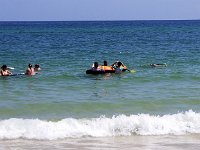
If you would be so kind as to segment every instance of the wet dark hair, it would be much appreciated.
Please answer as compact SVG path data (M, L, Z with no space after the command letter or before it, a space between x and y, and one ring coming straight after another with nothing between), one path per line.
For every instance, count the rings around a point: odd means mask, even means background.
M32 65L30 64L27 66L30 68L32 68Z
M7 68L7 67L8 66L4 65L0 68L5 71Z
M94 67L97 68L98 68L98 62L94 62Z
M35 64L35 68L39 68L40 67L39 64Z
M104 66L107 66L108 65L107 61L104 60Z
M120 61L119 61L117 64L119 68L122 64Z

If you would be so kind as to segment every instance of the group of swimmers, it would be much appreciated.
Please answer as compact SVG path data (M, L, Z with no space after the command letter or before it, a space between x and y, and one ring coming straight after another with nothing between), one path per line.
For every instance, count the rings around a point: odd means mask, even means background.
M120 73L124 70L125 66L121 61L118 61L114 62L111 66L114 70L115 68L115 73ZM92 70L97 71L99 71L103 69L99 66L98 62L94 62L93 67L92 65ZM108 62L105 60L104 59L104 64L101 66L108 66Z
M34 75L40 71L41 69L39 64L35 64L34 68L31 64L29 64L27 69L26 70L25 75L33 76ZM124 70L127 70L126 66L120 61L117 61L113 63L110 67L114 69L115 71L115 73L120 73ZM14 74L9 70L11 69L15 69L11 67L7 67L6 65L3 65L0 70L0 76L9 76ZM107 66L108 66L108 62L105 60L104 59L104 64L99 66L98 62L94 62L94 63L91 69L95 71L99 71L103 70L102 67ZM161 64L150 64L151 67L161 67L165 66L166 68L167 64L165 63ZM129 69L128 71L130 71Z
M34 69L30 63L28 66L28 67L25 72L25 75L31 75L29 76L35 75L38 71L42 70L41 69L39 64L35 64ZM9 76L14 74L8 69L12 69L9 67L6 66L8 65L3 65L1 68L0 72L0 76Z
M39 64L35 64L35 65L34 69L31 64L29 64L27 69L25 73L25 75L30 75L30 76L34 75L39 71L42 69L40 67Z
M101 71L99 72L103 71L108 72L108 70L112 70L108 73L112 72L113 73L112 69L113 71L114 69L114 72L118 74L124 71L128 71L130 72L129 68L128 70L127 68L121 61L117 61L112 64L113 65L108 66L108 62L106 61L105 60L103 65L99 65L98 62L94 62L93 66L92 66L91 70L96 71ZM158 64L150 64L151 67L167 67L167 64L165 63L162 63ZM104 67L107 66L109 67Z

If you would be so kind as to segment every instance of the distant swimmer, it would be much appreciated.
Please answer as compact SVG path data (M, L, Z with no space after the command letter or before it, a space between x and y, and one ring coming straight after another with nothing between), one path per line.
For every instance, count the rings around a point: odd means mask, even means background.
M123 70L125 66L124 65L122 62L118 61L116 64L116 62L112 65L114 69L115 67L115 73L120 74Z
M8 69L6 65L4 65L1 67L0 76L8 76L13 74L8 70Z
M108 66L108 62L105 60L104 59L103 65L99 66L99 68L105 70L110 69L111 66Z
M165 63L161 64L150 64L151 67L167 67L167 64Z
M99 67L99 66L98 62L94 62L92 69L93 70L97 70L95 71L100 70L101 70Z
M104 62L103 66L108 66L108 63L105 59Z
M39 64L35 64L34 71L40 71L41 69Z
M29 64L27 69L25 75L29 75L30 76L35 75L35 73L34 69L31 64Z

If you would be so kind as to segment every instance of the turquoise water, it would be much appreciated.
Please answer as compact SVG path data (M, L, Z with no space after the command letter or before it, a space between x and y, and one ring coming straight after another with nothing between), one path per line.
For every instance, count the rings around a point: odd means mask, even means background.
M0 119L7 120L14 118L27 119L35 119L57 121L70 118L77 119L83 119L100 118L102 115L109 118L113 116L146 114L153 115L162 115L183 113L190 110L199 113L200 105L200 28L200 21L124 21L120 22L0 22L0 65L6 64L8 66L14 67L13 73L24 73L29 62L33 64L39 63L42 69L40 74L32 77L23 76L3 77L0 78ZM136 70L135 74L126 72L120 75L111 74L103 75L88 75L84 72L90 68L93 62L98 61L101 65L105 59L110 64L117 60L121 60L130 70ZM167 67L152 68L148 65L152 63L166 63Z

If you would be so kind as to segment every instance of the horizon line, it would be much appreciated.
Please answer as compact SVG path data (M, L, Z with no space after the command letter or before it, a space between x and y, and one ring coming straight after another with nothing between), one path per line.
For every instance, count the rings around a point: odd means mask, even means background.
M111 22L126 21L196 21L200 20L200 19L144 19L132 20L126 19L128 20L3 20L5 21L0 20L0 22Z

